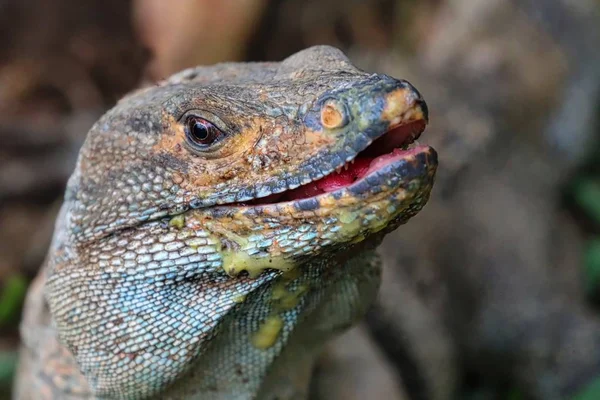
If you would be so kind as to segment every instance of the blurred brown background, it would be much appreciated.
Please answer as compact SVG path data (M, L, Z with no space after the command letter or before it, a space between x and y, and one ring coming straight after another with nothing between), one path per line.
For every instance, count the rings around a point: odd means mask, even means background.
M329 44L342 48L359 67L410 80L424 95L431 109L431 126L422 138L440 153L438 180L431 201L422 213L390 237L381 248L386 268L380 297L364 323L329 346L315 372L312 392L315 399L389 399L393 400L492 399L600 399L600 185L599 108L600 76L600 0L241 0L0 0L0 392L8 397L16 360L19 315L26 287L43 261L64 187L85 134L93 122L122 95L144 82L155 81L186 67L223 61L279 60L309 45Z

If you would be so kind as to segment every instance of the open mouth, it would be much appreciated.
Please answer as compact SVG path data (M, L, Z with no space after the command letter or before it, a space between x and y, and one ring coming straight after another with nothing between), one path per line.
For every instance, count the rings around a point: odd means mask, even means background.
M374 172L392 163L423 150L428 147L419 145L415 141L425 129L427 123L425 119L421 119L394 126L374 141L353 159L322 178L298 187L294 189L245 202L235 204L240 206L255 205L262 205L302 200L348 187L365 178Z

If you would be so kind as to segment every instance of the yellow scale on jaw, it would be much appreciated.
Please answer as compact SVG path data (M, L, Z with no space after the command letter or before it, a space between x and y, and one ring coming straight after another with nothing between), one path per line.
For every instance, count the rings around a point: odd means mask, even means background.
M280 256L276 257L257 257L249 255L244 251L239 251L221 250L223 265L224 270L231 276L236 276L243 271L247 271L251 278L257 278L265 269L275 269L283 271L287 271L291 270L295 267L294 263Z
M295 262L278 249L275 242L268 250L266 255L252 255L246 250L250 248L248 238L235 233L220 221L204 220L204 221L194 221L211 234L214 243L218 243L215 249L221 256L223 270L229 275L235 277L245 270L252 279L258 277L264 270L271 269L290 272L296 266ZM322 207L321 212L325 212L329 217L337 219L340 228L336 235L336 241L341 242L357 243L365 239L367 232L361 233L366 228L371 233L377 232L385 228L390 221L401 212L402 207L392 212L386 208L387 199L380 199L367 206L361 204L361 209L357 209L355 204L348 202L349 200L356 201L350 196L345 195L334 201L332 196L324 196L321 200ZM168 224L177 229L181 229L187 224L184 214L173 217ZM365 215L365 207L369 207L377 212L373 213L376 217L367 222L360 217ZM223 238L235 245L226 247L219 245L222 241ZM385 216L377 217L381 209L387 209ZM244 217L241 213L236 215L235 219L242 222ZM397 197L403 197L405 193L398 193Z

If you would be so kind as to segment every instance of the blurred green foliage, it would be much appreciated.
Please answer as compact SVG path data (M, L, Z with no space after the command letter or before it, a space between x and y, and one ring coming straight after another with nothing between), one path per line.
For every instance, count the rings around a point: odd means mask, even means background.
M586 292L590 298L597 301L600 300L599 290L600 286L600 236L594 236L589 242L584 257L584 275ZM600 399L599 395L598 399Z
M571 400L596 400L600 399L600 378L597 378L586 388L578 395Z
M6 399L10 399L10 389L12 385L13 380L16 369L18 354L16 351L8 351L6 352L0 352L0 400Z
M9 277L4 284L0 296L0 327L1 327L14 323L19 320L20 313L24 300L28 284L26 278L19 274L14 274Z
M576 182L573 188L573 196L577 205L583 212L588 217L592 220L591 222L597 225L600 225L600 181L592 178L583 178L576 181Z
M13 327L18 324L28 284L27 278L19 274L15 274L8 277L4 283L0 293L0 327L3 328ZM0 400L10 399L10 390L16 369L18 354L16 349L5 351L0 351Z

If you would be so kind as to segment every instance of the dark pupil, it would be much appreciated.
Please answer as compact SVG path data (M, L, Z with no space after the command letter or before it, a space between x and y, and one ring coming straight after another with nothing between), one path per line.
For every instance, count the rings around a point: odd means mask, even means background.
M216 139L218 135L219 130L208 121L201 119L193 118L193 117L188 120L188 126L187 130L188 138L195 144L204 146L212 144Z
M195 122L193 128L193 135L195 139L201 142L207 141L210 137L210 132L208 127L202 123L198 122Z

